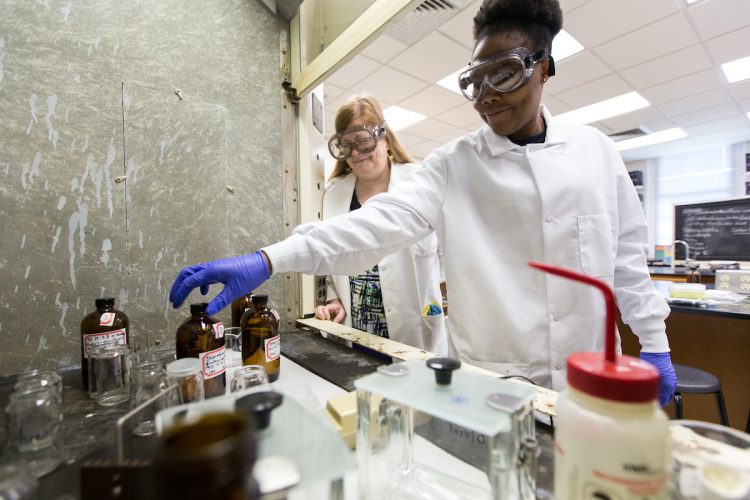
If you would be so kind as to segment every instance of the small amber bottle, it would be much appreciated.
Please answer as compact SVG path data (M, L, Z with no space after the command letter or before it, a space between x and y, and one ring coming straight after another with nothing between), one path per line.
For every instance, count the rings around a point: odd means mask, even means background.
M207 303L190 304L191 316L179 326L176 335L176 359L189 357L198 358L201 362L204 380L205 397L209 398L222 395L226 392L224 333L223 323L211 317L206 314Z
M243 365L263 365L271 383L278 379L280 371L280 357L281 351L279 329L279 318L276 311L267 307L268 295L252 295L253 308L246 310L241 319L242 337L242 351Z
M697 264L690 264L690 270L687 275L687 283L701 283L701 275L698 268L700 266Z
M241 318L246 309L253 309L252 300L253 293L252 292L239 298L232 302L231 307L231 316L232 320L231 327L240 327Z
M126 314L114 308L115 298L96 298L95 302L96 310L84 317L81 323L81 371L84 390L88 391L88 352L90 347L113 344L130 344L129 327L129 320Z

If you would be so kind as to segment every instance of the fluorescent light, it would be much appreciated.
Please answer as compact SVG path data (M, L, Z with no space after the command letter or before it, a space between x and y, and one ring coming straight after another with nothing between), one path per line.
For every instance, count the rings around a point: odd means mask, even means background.
M574 37L564 30L562 30L554 37L552 44L552 55L555 61L558 62L585 49Z
M568 112L556 116L557 120L569 123L586 124L620 115L650 106L649 102L636 92L631 92L619 96L596 103Z
M456 93L462 96L460 89L458 85L458 75L462 72L468 68L468 65L461 68L455 72L451 74L436 82L436 84L446 89Z
M746 115L748 119L749 121L750 119L750 112L747 112Z
M686 3L689 5L698 1L700 0L686 0Z
M722 64L720 65L729 83L733 83L750 78L750 56L739 59Z
M426 116L397 106L391 106L384 110L384 115L387 123L393 132L407 127L423 120L427 117Z
M655 144L679 139L687 137L687 134L680 128L673 128L630 139L619 141L615 143L616 149L619 151L623 151Z

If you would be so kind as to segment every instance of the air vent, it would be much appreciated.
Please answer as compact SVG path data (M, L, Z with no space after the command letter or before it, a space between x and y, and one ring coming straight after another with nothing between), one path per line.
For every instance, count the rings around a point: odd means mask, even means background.
M641 136L647 135L649 132L641 126L637 128L631 129L610 134L607 135L615 142L623 140L635 138Z
M430 33L438 28L449 19L453 17L464 7L469 3L469 0L425 0L416 8L392 24L387 30L388 34L408 45L412 45L420 40Z

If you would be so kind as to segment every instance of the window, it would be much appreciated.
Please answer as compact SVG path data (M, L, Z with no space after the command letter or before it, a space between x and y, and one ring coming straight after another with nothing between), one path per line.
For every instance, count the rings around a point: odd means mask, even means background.
M656 167L656 186L655 235L655 244L670 245L673 240L673 205L730 198L734 195L733 181L735 174L728 148L713 149L659 158Z

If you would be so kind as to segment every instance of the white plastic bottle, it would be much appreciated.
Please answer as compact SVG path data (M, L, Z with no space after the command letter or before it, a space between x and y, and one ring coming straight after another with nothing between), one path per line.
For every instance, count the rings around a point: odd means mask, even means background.
M615 364L607 362L600 353L577 353L568 358L568 386L561 393L556 404L555 435L555 498L559 500L608 499L661 499L667 496L669 464L669 437L668 418L658 405L658 372L640 359L619 355Z
M591 499L626 500L666 499L670 467L668 418L658 405L659 373L653 366L637 358L615 354L616 325L616 310L614 294L607 284L586 275L541 263L529 263L533 267L594 286L602 292L606 307L604 352L581 352L570 355L567 360L567 386L560 394L556 403L554 479L554 492L556 500L586 500Z

